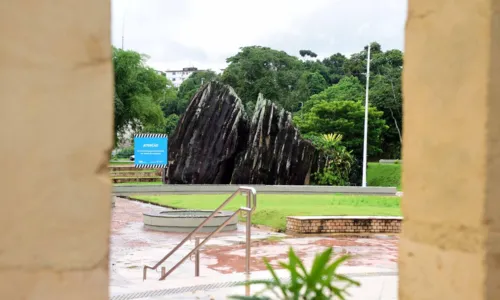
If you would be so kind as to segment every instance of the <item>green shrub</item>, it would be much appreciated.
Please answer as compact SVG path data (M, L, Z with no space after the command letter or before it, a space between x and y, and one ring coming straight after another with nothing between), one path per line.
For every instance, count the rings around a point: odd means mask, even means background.
M253 296L231 296L230 299L251 300L290 299L317 300L340 299L345 300L348 295L347 288L360 285L360 283L351 279L346 276L338 274L337 270L340 265L350 257L344 256L332 261L333 247L326 250L315 257L310 271L308 272L302 262L291 247L288 254L289 262L279 262L280 266L289 272L290 278L290 282L282 282L273 268L265 258L264 261L272 276L272 280L256 280L245 283L245 285L266 285L265 289L257 293ZM266 292L270 292L275 296L272 298L261 295ZM341 283L341 287L336 286L334 282Z
M134 155L134 148L132 147L126 147L117 152L116 157L119 158L128 158L132 155Z
M319 137L315 136L309 136L314 145L323 152L326 158L325 165L322 169L312 175L312 183L320 185L331 185L344 186L349 185L349 177L354 159L350 151L348 151L342 144L342 135L338 134L325 134Z
M401 180L402 164L390 164L372 163L368 163L367 174L367 182L368 186L396 187L401 191Z

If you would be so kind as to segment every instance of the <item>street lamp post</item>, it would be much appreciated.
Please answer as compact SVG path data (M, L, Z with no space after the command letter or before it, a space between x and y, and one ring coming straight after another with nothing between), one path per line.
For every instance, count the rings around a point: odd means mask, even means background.
M124 50L125 31L125 21L127 13L128 3L124 3L123 17L122 20L122 28L121 45L121 49Z
M124 50L124 39L125 25L125 21L126 11L124 11L123 15L122 24L122 28L121 45L121 49Z
M366 187L367 185L366 181L367 163L367 150L368 128L368 111L369 107L368 103L369 97L369 88L370 66L370 56L371 46L370 44L368 45L367 62L366 80L365 103L365 107L364 130L363 152L362 179L362 187Z

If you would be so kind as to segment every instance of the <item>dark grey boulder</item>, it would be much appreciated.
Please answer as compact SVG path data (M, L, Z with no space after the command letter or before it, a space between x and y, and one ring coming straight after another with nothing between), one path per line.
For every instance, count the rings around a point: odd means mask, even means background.
M242 102L231 87L217 82L211 82L203 87L192 99L185 113L179 121L174 133L169 139L169 157L168 182L175 184L224 184L230 182L237 154L242 151L248 135L248 120Z
M307 140L301 138L298 130L293 126L291 114L273 104L259 95L252 119L248 120L242 103L231 87L218 82L209 82L192 99L185 113L181 118L173 134L169 139L169 155L168 182L172 184L240 184L295 185L309 184L310 177L325 163L321 153Z
M283 109L279 109L275 104L259 95L254 114L251 121L248 139L245 149L239 156L233 173L231 183L237 184L295 185L308 184L311 176L321 164L320 154L315 148L310 141L301 138L297 128L293 125L291 114Z

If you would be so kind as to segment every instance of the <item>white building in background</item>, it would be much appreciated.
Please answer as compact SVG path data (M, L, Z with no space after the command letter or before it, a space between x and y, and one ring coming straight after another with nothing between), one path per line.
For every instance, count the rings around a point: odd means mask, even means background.
M157 71L157 73L164 76L172 82L175 87L179 87L182 83L185 80L192 74L197 71L209 71L207 70L199 70L195 67L185 67L187 68L183 68L180 70L175 70ZM219 75L223 73L225 69L219 69L219 71L212 71Z
M168 70L164 72L167 78L168 79L172 82L175 87L179 87L183 81L189 77L190 75L196 71L201 71L203 70L199 70L195 67L186 67L188 68L184 68L181 70Z
M158 75L166 76L165 72L163 71L155 70Z

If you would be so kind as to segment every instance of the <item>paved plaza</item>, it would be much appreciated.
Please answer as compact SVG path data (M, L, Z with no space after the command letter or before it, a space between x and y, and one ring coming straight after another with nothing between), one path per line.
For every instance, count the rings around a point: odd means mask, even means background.
M171 233L150 231L143 228L142 213L161 210L165 208L133 201L117 198L112 218L112 226L110 264L110 298L115 300L136 299L225 299L229 295L245 295L245 287L234 286L247 278L244 273L245 249L245 227L240 225L235 232L221 233L208 242L201 250L200 277L194 277L194 262L189 259L176 270L165 281L159 281L160 273L149 269L147 281L142 280L143 265L153 265L165 255L185 237L186 233ZM368 237L356 236L352 237L336 236L291 236L259 228L252 228L252 242L251 279L269 278L269 273L262 262L264 257L268 259L272 265L276 266L278 261L286 260L288 248L293 247L296 253L305 261L306 265L310 265L315 254L331 246L338 255L349 254L354 257L340 268L341 273L347 274L362 283L361 287L351 289L351 299L367 300L376 299L388 300L397 299L397 249L399 240L397 236L373 235ZM168 269L176 263L194 247L194 240L188 242L163 265ZM288 274L280 270L277 274L286 280ZM252 286L252 291L259 288Z

